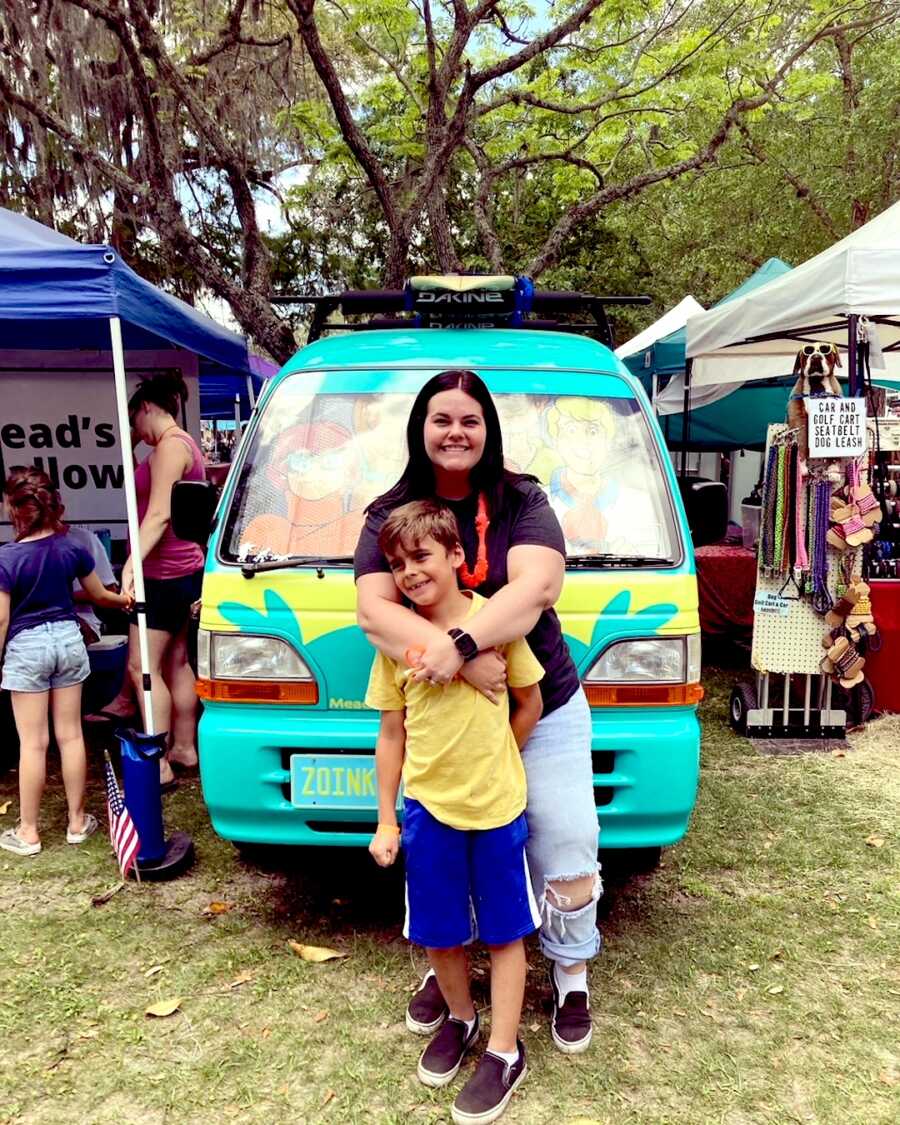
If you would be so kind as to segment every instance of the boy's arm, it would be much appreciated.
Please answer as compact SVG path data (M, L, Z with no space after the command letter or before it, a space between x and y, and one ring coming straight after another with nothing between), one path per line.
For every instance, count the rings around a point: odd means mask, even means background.
M516 687L510 686L509 691L514 709L510 720L510 724L518 746L521 751L540 718L543 710L543 703L539 685L535 683L526 687Z
M399 851L400 834L396 814L396 805L402 770L405 746L404 710L381 711L381 722L375 753L378 796L378 828L369 846L369 850L379 865L388 866L394 862Z

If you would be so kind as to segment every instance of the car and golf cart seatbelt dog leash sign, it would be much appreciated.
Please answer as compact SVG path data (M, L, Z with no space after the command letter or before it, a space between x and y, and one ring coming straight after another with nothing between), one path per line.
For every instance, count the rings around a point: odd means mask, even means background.
M805 402L808 420L808 434L809 454L810 458L838 458L857 457L863 455L867 448L866 423L867 419L866 402L864 398L856 397L849 398L828 396L807 398Z

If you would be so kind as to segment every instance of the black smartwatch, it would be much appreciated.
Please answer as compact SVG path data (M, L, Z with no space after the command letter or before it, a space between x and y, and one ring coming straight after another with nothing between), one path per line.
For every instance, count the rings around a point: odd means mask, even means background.
M479 651L477 644L471 635L459 628L455 628L448 630L449 636L453 639L455 646L465 662L471 660L478 655Z

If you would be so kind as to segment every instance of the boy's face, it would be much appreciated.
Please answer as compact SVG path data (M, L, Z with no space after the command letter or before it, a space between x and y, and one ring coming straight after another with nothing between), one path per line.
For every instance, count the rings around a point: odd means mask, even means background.
M429 536L416 543L396 543L387 556L395 582L402 593L416 605L427 606L438 604L450 592L457 589L456 571L464 559L462 549L458 545L448 550Z

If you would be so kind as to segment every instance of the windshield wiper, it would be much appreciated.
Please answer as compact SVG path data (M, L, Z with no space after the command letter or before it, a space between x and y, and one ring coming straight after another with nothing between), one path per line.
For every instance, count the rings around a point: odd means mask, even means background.
M581 567L634 567L667 566L673 565L673 560L669 558L635 555L624 555L605 553L587 555L570 555L566 557L566 566Z
M322 577L322 568L332 566L351 565L353 561L353 556L288 556L277 559L248 560L241 564L241 573L246 578L252 578L256 573L303 566L316 568Z

